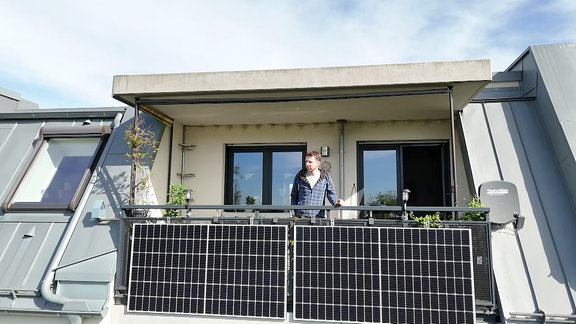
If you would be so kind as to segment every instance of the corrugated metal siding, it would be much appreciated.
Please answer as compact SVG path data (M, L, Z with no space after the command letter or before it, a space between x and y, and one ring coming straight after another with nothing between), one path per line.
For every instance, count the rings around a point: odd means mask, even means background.
M513 101L501 103L472 104L464 109L462 117L463 131L470 159L471 172L476 189L483 182L491 180L504 180L512 182L518 187L521 212L526 218L525 225L518 233L518 241L510 227L493 233L493 265L503 313L508 317L510 312L532 313L539 308L548 314L573 314L573 299L570 293L572 284L576 278L576 251L572 249L570 242L576 230L575 212L565 188L559 168L539 119L534 101Z

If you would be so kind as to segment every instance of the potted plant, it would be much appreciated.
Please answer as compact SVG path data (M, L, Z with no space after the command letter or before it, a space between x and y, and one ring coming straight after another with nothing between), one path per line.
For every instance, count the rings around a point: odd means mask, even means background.
M248 205L255 205L256 201L256 199L252 196L247 196L245 199L245 204Z
M413 220L417 222L421 227L428 228L437 228L441 227L441 219L440 214L439 212L435 212L435 213L431 215L429 214L424 215L426 216L413 217Z
M486 220L486 216L483 212L469 211L464 213L464 215L460 218L461 220L472 221L484 221ZM468 207L483 207L483 206L478 196L473 196L467 204Z
M168 195L167 205L187 205L186 196L186 192L187 188L181 184L171 184ZM169 217L180 216L181 214L179 209L166 209L164 215Z
M245 200L245 204L249 206L255 205L256 204L256 200L255 197L248 195L250 196L246 196ZM250 209L245 209L246 212L251 212L254 210Z

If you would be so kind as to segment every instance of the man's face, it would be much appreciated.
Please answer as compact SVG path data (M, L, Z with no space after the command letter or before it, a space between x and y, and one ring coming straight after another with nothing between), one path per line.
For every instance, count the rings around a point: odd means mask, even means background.
M306 169L308 172L312 172L316 170L320 166L320 162L316 160L317 159L313 156L307 156L305 160L305 165Z

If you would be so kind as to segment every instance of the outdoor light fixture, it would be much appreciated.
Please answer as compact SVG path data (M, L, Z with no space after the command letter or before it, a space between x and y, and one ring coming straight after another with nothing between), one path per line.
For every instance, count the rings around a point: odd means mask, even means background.
M322 146L321 149L321 156L324 157L328 157L330 152L330 150L328 146Z
M407 203L409 199L409 195L411 191L408 189L404 189L402 192L402 203L403 201L402 210L402 219L404 220L408 220Z
M186 207L187 211L186 216L189 217L191 213L190 212L189 204L192 199L192 190L190 189L185 189L185 193Z
M408 189L404 189L402 192L402 200L405 205L407 203L409 199L409 194L412 192Z

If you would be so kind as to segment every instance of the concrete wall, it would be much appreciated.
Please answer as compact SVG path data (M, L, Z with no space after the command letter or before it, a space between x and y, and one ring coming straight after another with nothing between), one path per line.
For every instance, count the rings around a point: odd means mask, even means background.
M182 184L193 190L194 204L224 204L225 149L227 144L257 144L304 143L308 150L320 150L321 146L330 146L330 156L322 159L331 164L331 171L337 191L340 191L340 182L344 181L344 192L338 192L348 205L356 205L360 194L356 192L357 184L357 145L359 141L399 142L441 140L448 140L450 136L450 120L431 120L427 121L365 122L346 123L344 131L344 179L339 178L340 163L339 158L339 123L308 124L227 126L185 127L185 143L196 145L193 150L185 153L185 171L195 173L195 177L185 178ZM460 195L460 205L464 205L469 197L468 187L464 172L463 163L458 148L458 188L463 191ZM179 172L180 151L174 148L173 169L172 173Z

